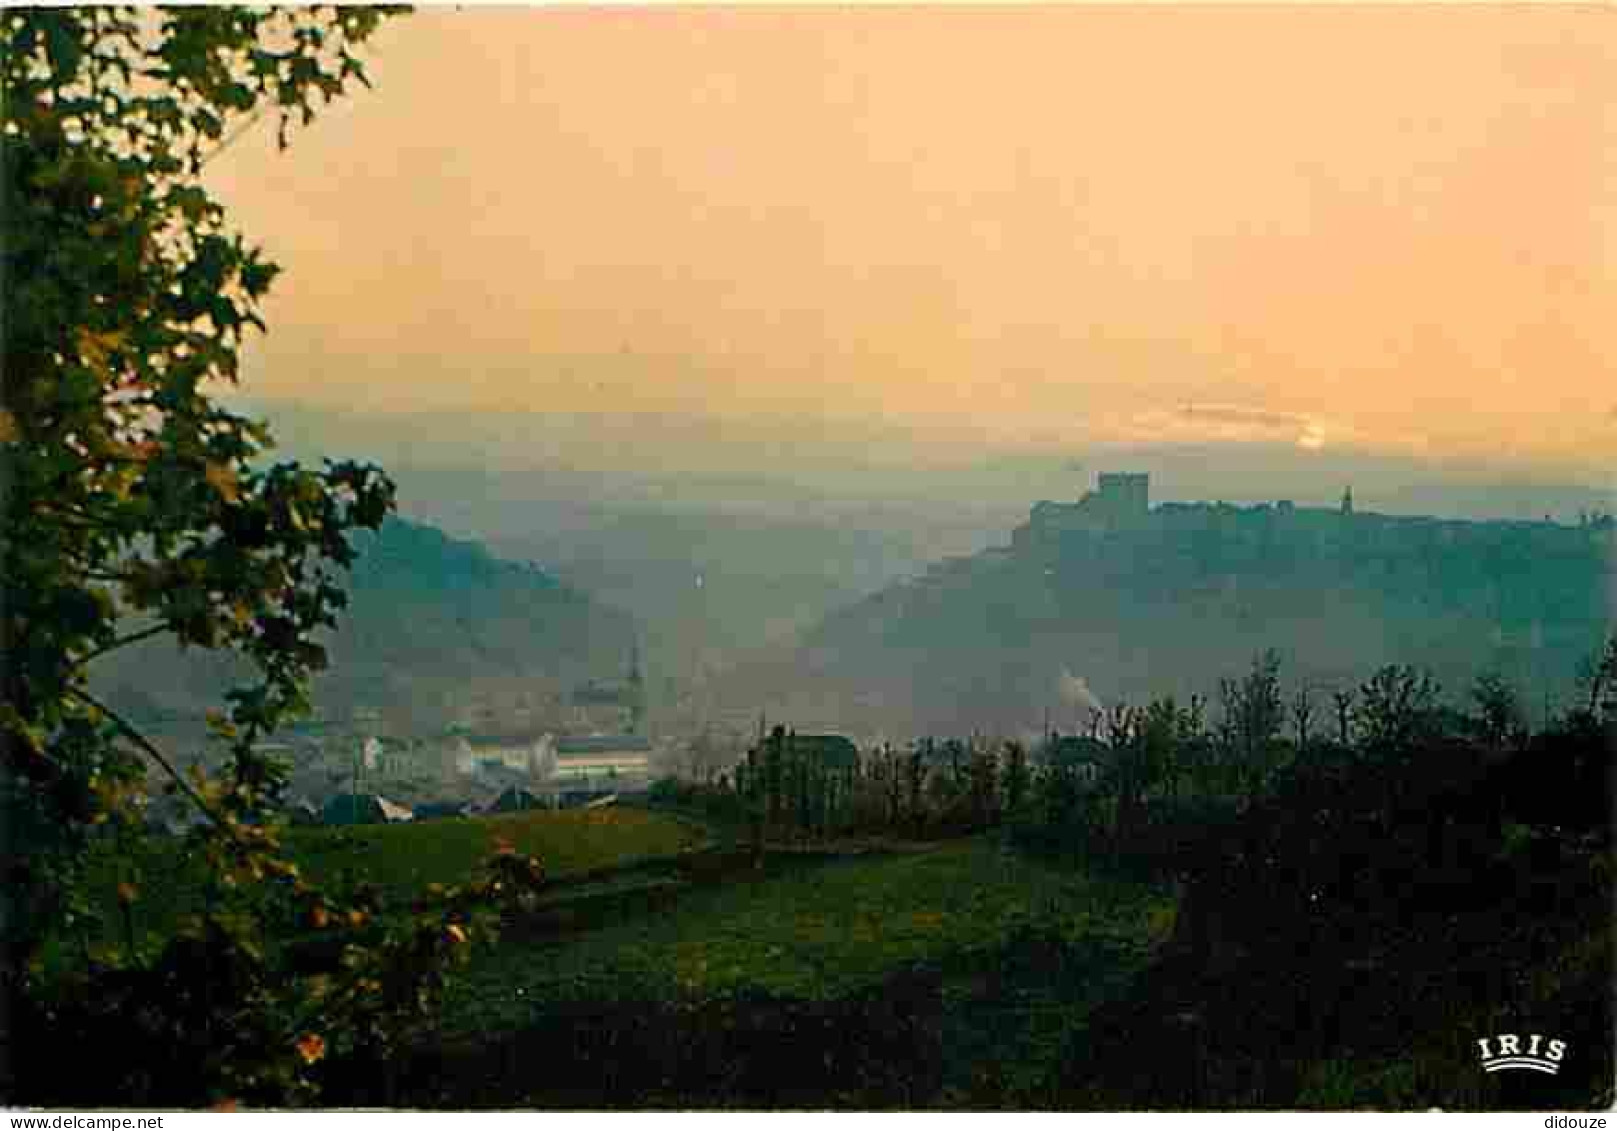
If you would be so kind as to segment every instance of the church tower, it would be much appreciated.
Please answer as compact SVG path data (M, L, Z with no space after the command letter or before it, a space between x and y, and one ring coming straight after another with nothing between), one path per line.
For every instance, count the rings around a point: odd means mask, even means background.
M645 708L645 697L644 680L641 666L639 645L637 638L632 645L629 669L626 679L624 701L627 717L627 734L641 735L644 724Z

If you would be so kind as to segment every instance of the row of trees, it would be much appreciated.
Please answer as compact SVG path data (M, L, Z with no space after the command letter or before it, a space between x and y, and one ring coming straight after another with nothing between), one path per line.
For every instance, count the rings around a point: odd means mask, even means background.
M1152 804L1196 801L1248 805L1291 769L1311 759L1390 768L1436 742L1461 743L1482 753L1525 749L1532 736L1518 698L1506 680L1489 673L1478 678L1463 709L1447 703L1431 675L1406 665L1385 665L1356 688L1332 693L1326 718L1316 692L1304 684L1286 695L1279 656L1271 650L1255 657L1247 673L1221 681L1215 710L1200 696L1184 704L1169 696L1138 707L1123 703L1092 712L1086 734L1050 734L1031 747L1019 741L924 739L901 749L888 745L858 753L844 740L798 735L779 727L752 747L731 773L715 775L706 791L713 805L754 822L760 834L815 837L857 830L920 834L979 829L1007 822L1050 829L1081 826L1125 837L1147 819ZM1585 665L1583 704L1566 714L1562 726L1597 726L1617 715L1617 637Z

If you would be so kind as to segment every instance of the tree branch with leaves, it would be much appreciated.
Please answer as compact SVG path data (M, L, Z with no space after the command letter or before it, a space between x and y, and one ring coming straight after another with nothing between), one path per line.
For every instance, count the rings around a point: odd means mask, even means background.
M301 1028L313 1001L328 1023L381 1040L376 1000L427 1006L441 955L465 939L473 917L459 895L379 934L366 911L341 907L307 885L281 851L273 810L286 770L261 751L261 739L308 708L310 679L327 664L321 634L338 624L354 531L377 529L394 506L394 484L375 466L329 461L316 470L273 460L269 429L232 411L219 395L237 383L245 337L264 328L261 306L278 270L231 225L199 177L203 166L259 119L273 119L280 143L366 76L359 52L394 8L325 8L12 8L0 14L4 100L0 137L4 365L0 372L0 849L0 991L11 1004L7 1025L34 1021L29 1059L48 1070L46 1028L81 1043L116 1039L118 1054L79 1073L119 1083L120 1092L80 1098L187 1103L237 1096L282 1103L307 1095L327 1038ZM89 858L94 845L135 830L150 769L208 815L194 847L208 863L207 914L146 951L133 932L66 971L43 960L64 925L91 914ZM253 677L230 692L212 727L229 752L220 777L182 777L172 757L91 691L95 660L146 640L245 658ZM340 943L339 991L324 993L261 946L265 923L280 916L323 930L362 932ZM138 883L119 884L127 926ZM330 1007L345 996L371 1003L345 1014ZM244 1039L216 1040L224 1017ZM180 1066L166 1077L152 1058Z

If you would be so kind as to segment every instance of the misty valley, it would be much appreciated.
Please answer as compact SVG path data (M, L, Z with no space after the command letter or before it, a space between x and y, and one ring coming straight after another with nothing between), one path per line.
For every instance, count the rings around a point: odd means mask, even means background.
M899 4L3 5L0 9L0 1105L40 1128L161 1128L169 1113L410 1113L443 1125L479 1112L971 1112L1516 1111L1568 1128L1617 1103L1613 834L1617 819L1617 333L1612 141L1617 21L1594 4Z
M1037 502L1023 522L975 553L915 563L917 536L684 516L567 532L578 552L557 572L399 518L359 541L349 607L311 716L286 728L266 747L289 767L280 807L305 874L372 895L378 918L423 886L462 883L487 845L516 845L545 862L545 881L447 985L443 1014L380 1062L363 1046L321 1062L326 1095L348 1102L431 1107L1319 1107L1594 1103L1610 1038L1602 1000L1616 663L1607 608L1617 526L1600 511L1571 522L1442 520L1329 507L1151 502L1149 477L1106 474L1075 502ZM231 675L173 650L144 644L102 671L107 699L203 764L211 757L201 715ZM1471 1068L1473 1040L1523 1010L1552 1011L1570 1054L1558 1079L1529 1093ZM164 873L196 816L154 802L137 859ZM183 913L197 886L181 868L135 904L135 937ZM1529 986L1499 982L1497 971L1524 953L1543 974ZM818 612L783 630L766 610L770 601ZM1128 1065L1153 1049L1147 1078Z

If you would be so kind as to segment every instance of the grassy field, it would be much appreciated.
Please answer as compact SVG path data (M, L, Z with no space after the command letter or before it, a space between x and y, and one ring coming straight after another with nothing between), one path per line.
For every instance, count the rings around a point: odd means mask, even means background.
M428 1106L604 1108L1050 1106L1066 1073L1061 1054L1094 1005L1124 993L1173 930L1175 898L1163 888L1094 876L1013 853L995 835L836 859L774 853L761 873L743 869L708 883L667 879L663 902L577 928L511 934L474 957L451 983L442 1028L410 1073L420 1090L399 1101Z
M1173 902L1166 892L1138 885L1098 880L1012 854L991 838L974 838L921 851L805 865L793 871L690 890L663 914L634 918L578 937L499 946L481 954L455 982L445 1020L448 1032L482 1032L521 1026L555 1001L697 1000L757 992L808 1000L839 998L873 985L896 969L923 962L970 971L973 957L986 958L1020 935L1030 934L1144 955L1172 929ZM968 976L954 988L968 994L974 985Z
M339 884L359 879L377 886L388 897L405 898L430 883L454 884L465 880L504 841L521 854L536 856L544 862L549 876L559 878L648 858L668 856L697 847L705 838L701 827L685 820L633 808L610 807L601 809L518 813L482 818L466 818L394 825L290 829L287 847L313 882Z
M397 900L429 883L458 883L503 842L545 860L558 888L537 913L516 921L451 979L440 1030L406 1078L424 1090L384 1101L431 1106L669 1106L934 1105L1047 1106L1063 1071L1061 1053L1094 1004L1124 993L1174 928L1174 898L1160 887L1096 876L1015 853L997 835L847 854L772 852L756 871L745 851L689 852L707 843L708 831L683 817L625 808L388 826L294 830L287 845L310 879L338 888L365 881ZM136 926L155 926L197 897L185 870L161 855L147 860Z
M296 828L286 831L286 849L308 880L337 891L358 883L372 884L388 903L401 903L431 883L450 885L465 881L502 842L544 861L549 877L559 879L652 858L671 856L700 845L707 837L701 826L681 818L629 808L516 813L492 817L371 826ZM137 938L162 934L179 916L200 907L202 871L183 854L181 840L153 836L116 851L109 850L96 861L91 889L102 913L98 937L122 942L123 927L114 892L120 880L133 884L140 893L131 910Z

